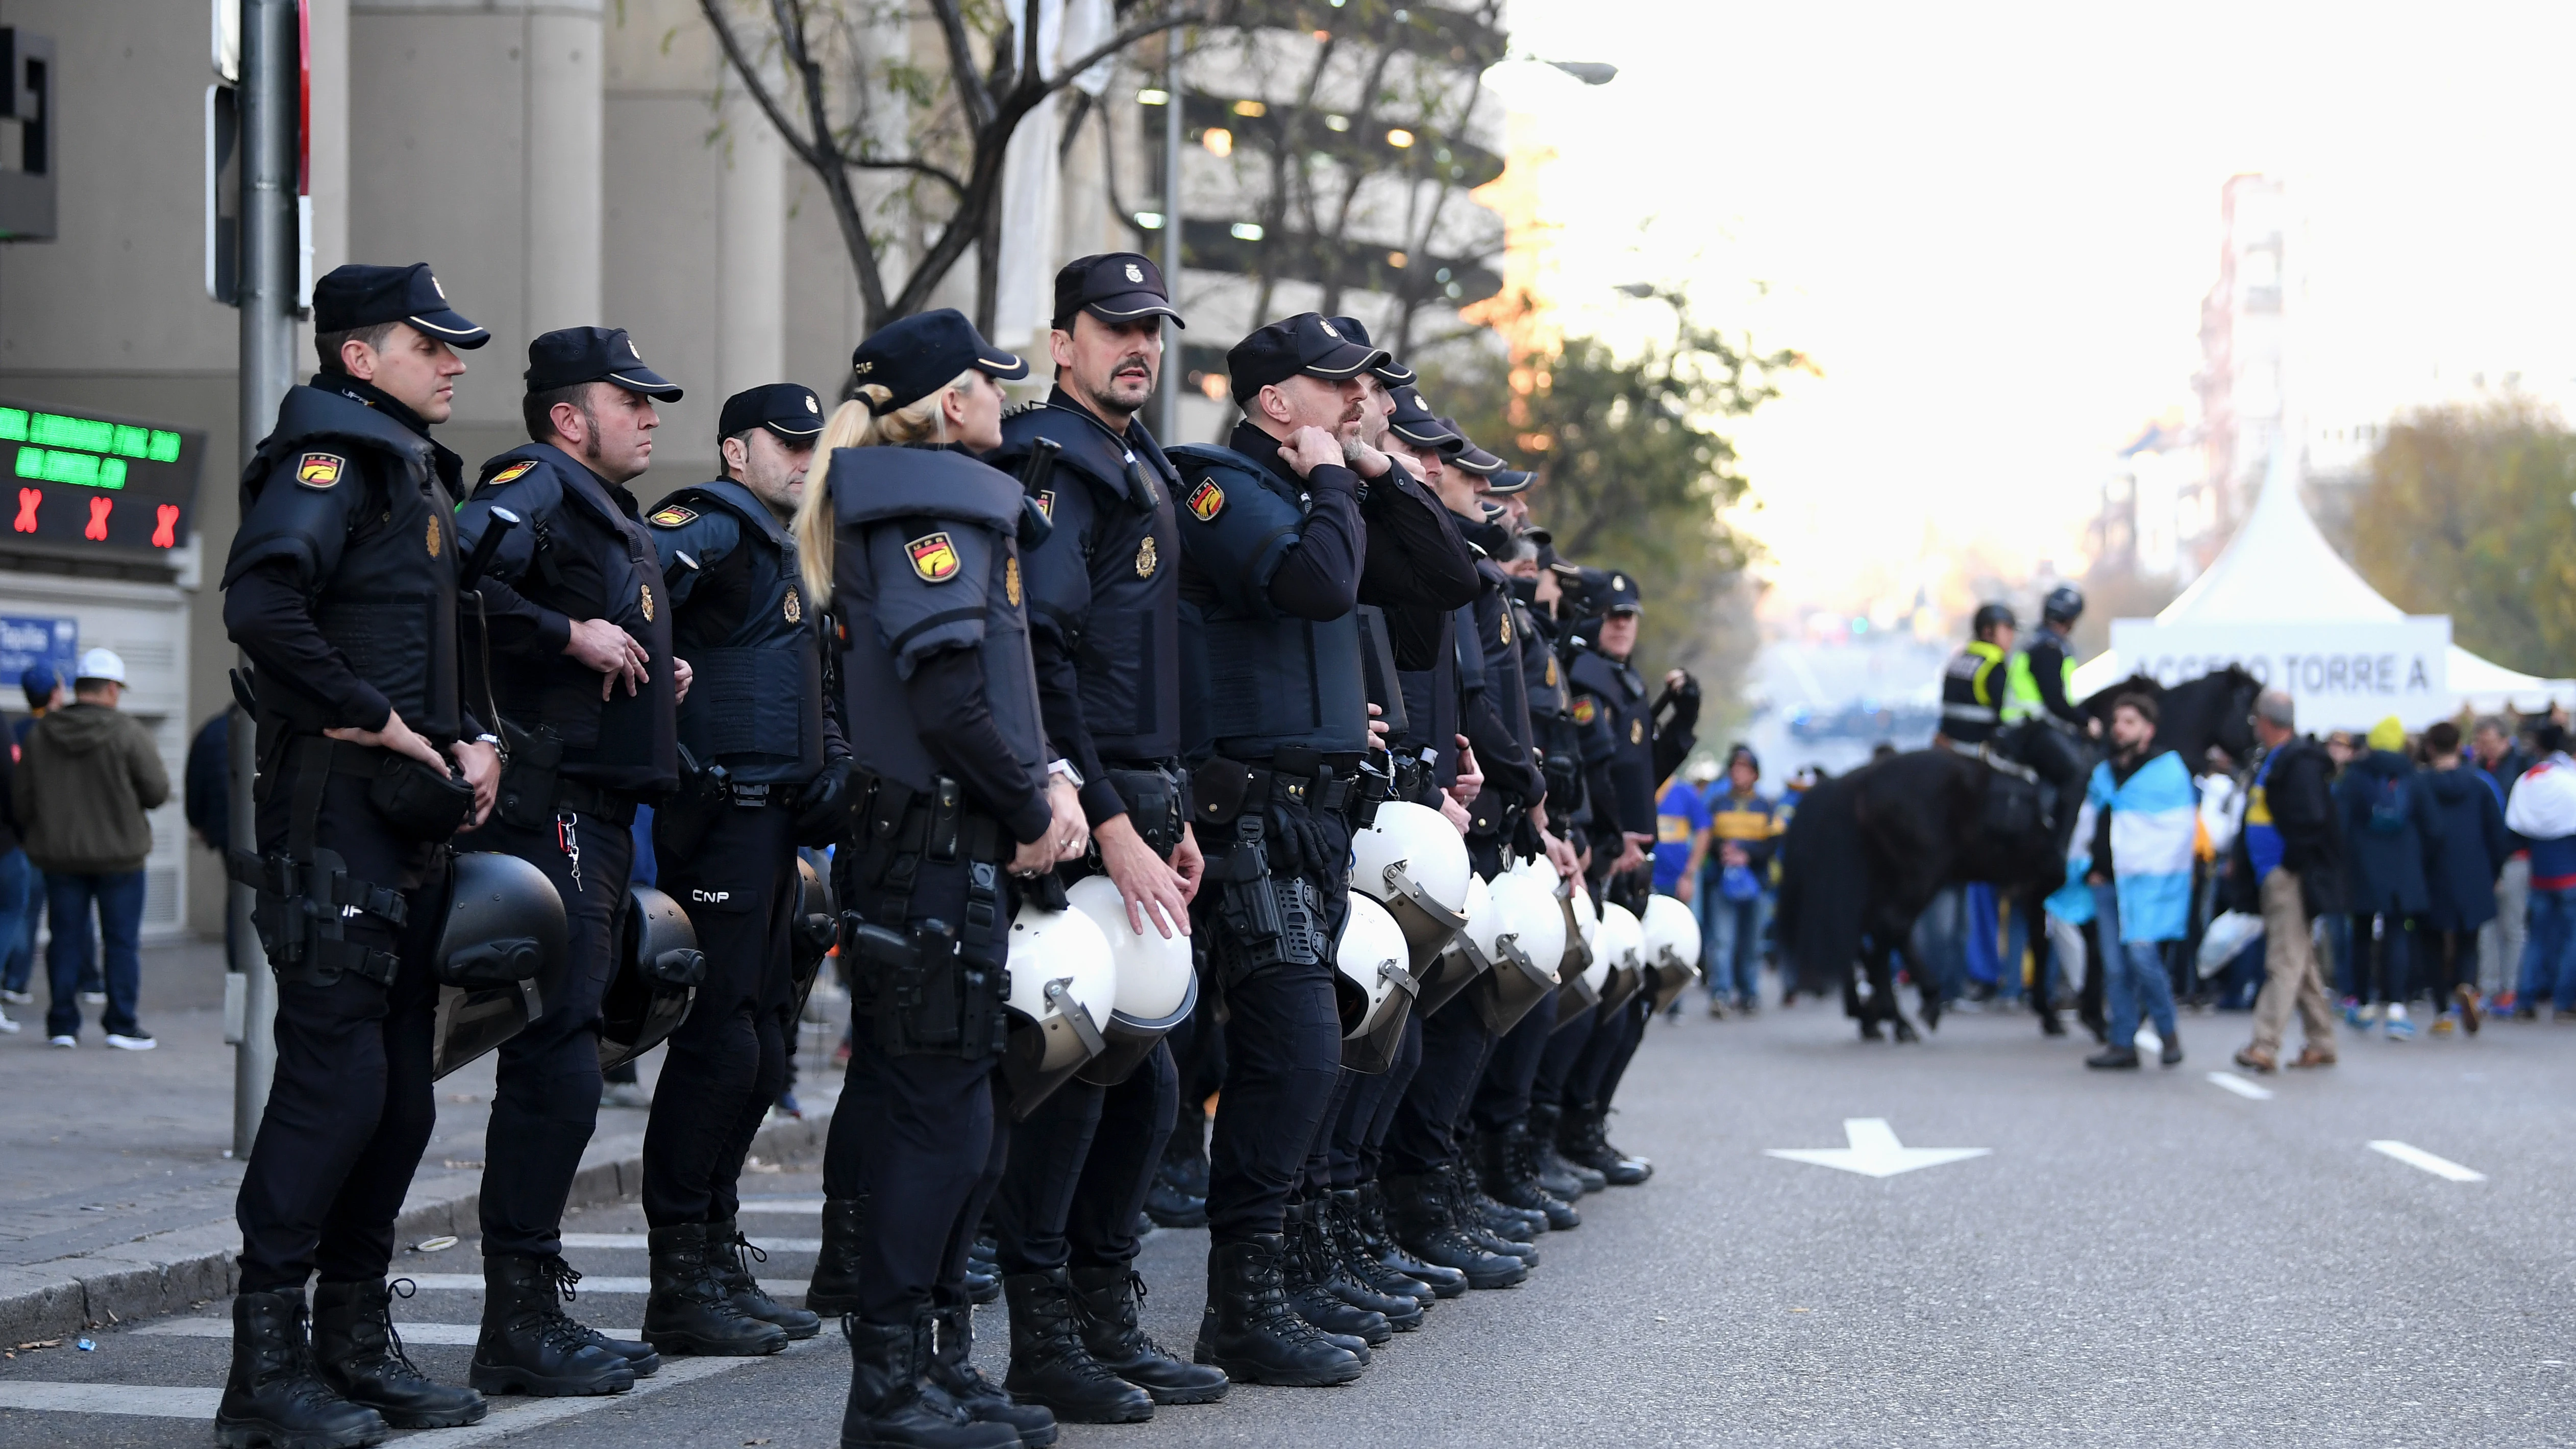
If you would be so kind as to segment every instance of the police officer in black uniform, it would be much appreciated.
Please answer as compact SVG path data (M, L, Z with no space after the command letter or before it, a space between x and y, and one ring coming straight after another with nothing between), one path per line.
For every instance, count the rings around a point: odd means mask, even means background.
M1098 860L1145 929L1182 936L1204 863L1191 828L1180 738L1178 475L1137 414L1152 398L1167 348L1166 327L1182 325L1154 262L1134 252L1081 257L1058 271L1050 345L1057 381L1047 399L1007 414L992 465L1020 475L1043 441L1060 447L1048 476L1023 478L1053 525L1046 540L1025 552L1030 628L1046 734L1084 779L1079 794ZM1171 1048L1162 1043L1117 1086L1066 1081L1022 1124L992 1212L1013 1333L1007 1390L1072 1422L1131 1422L1151 1417L1155 1405L1215 1402L1228 1388L1224 1373L1170 1356L1138 1327L1137 1217L1175 1119L1179 1089Z
M620 1392L660 1366L651 1345L611 1340L576 1323L561 1310L579 1277L560 1256L560 1218L599 1107L601 1010L626 913L636 805L663 797L676 785L675 714L690 672L672 653L672 608L658 556L627 484L649 467L657 401L678 401L682 391L650 369L624 330L583 327L545 333L531 342L522 410L531 441L485 462L475 493L457 515L461 546L471 552L505 512L520 521L504 533L481 584L492 695L508 749L498 808L474 844L527 859L554 880L566 907L571 941L565 962L541 982L543 1015L501 1048L480 1209L487 1289L471 1381L486 1391L554 1395Z
M829 565L845 715L863 804L835 863L856 918L842 945L853 972L854 1050L825 1156L826 1240L808 1306L842 1310L854 1361L843 1441L988 1449L1052 1440L1054 1419L1044 1407L1016 1404L972 1368L965 1262L1007 1138L990 1083L1005 1046L1008 938L1024 878L1051 870L1084 832L1070 786L1054 793L1029 641L1022 548L1048 530L1013 478L973 457L1001 445L1002 394L993 379L1025 376L1026 363L989 345L960 313L946 309L893 322L860 345L852 364L860 401L845 404L825 433L835 443L860 409L868 419L828 460L830 535L800 535L809 575Z
M1306 1386L1346 1383L1365 1370L1359 1354L1328 1339L1287 1306L1282 1285L1285 1209L1333 1106L1342 1046L1331 953L1345 914L1349 837L1361 763L1371 740L1355 609L1368 532L1343 436L1355 433L1364 406L1360 375L1385 357L1310 312L1260 328L1229 351L1228 372L1244 416L1225 446L1170 449L1183 477L1181 530L1184 703L1194 759L1193 820L1208 866L1194 913L1227 1014L1227 1069L1214 1128L1207 1210L1211 1235L1207 1298L1193 1357L1240 1380ZM1392 466L1370 449L1375 473Z
M848 753L822 699L821 602L809 604L789 526L810 484L807 472L825 422L817 395L799 384L773 383L728 398L718 421L724 477L670 494L646 520L670 593L675 654L689 663L693 682L678 717L679 744L692 768L680 796L654 813L658 884L689 912L708 971L670 1044L643 1145L644 1207L651 1234L653 1289L644 1316L644 1339L666 1353L739 1355L772 1352L821 1330L816 1314L780 1305L758 1289L736 1221L738 1171L765 1113L784 1087L791 1027L791 935L799 896L798 843L837 838L849 795Z
M486 1413L481 1395L421 1377L392 1340L386 1279L396 1215L435 1120L431 1081L435 950L449 899L448 838L491 808L498 761L460 700L453 500L461 485L460 460L428 435L451 414L453 381L467 369L453 349L482 347L490 334L453 311L428 266L336 268L313 291L319 367L310 385L291 388L241 482L241 522L222 578L227 633L249 658L258 734L257 856L233 858L233 874L257 891L256 923L278 981L275 1077L236 1204L243 1235L232 1366L216 1419L221 1444L377 1444L388 1429L470 1424ZM318 1271L310 1350L304 1339L305 1280Z

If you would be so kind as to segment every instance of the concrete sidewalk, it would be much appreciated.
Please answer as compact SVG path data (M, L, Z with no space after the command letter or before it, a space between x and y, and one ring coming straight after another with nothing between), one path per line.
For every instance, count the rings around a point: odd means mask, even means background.
M43 1033L43 986L35 1004L15 1011L23 1030L0 1039L0 1347L178 1310L232 1293L239 1236L231 1214L243 1167L230 1156L235 1050L222 1041L222 951L219 944L194 943L146 949L139 1016L160 1043L151 1053L107 1049L90 1008L77 1050L51 1049ZM438 1122L398 1224L398 1242L474 1232L495 1059L488 1056L437 1083ZM839 1081L827 1066L836 1026L806 1029L798 1062L803 1119L773 1119L752 1150L768 1163L819 1155ZM645 1111L605 1106L573 1187L573 1205L605 1204L636 1194ZM663 1054L657 1049L638 1066L650 1086Z

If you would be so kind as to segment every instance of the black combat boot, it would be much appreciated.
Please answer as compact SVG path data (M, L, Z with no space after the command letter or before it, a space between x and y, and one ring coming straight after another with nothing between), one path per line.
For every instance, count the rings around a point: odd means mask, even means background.
M997 1240L989 1231L978 1235L970 1243L967 1268L963 1280L963 1290L968 1301L976 1305L990 1303L1001 1297L1002 1292Z
M1151 1184L1145 1206L1146 1215L1158 1226L1169 1228L1194 1228L1206 1226L1206 1197L1210 1169L1206 1153L1207 1119L1203 1104L1184 1102L1177 1113L1175 1125Z
M1358 1226L1364 1246L1372 1258L1382 1266L1428 1286L1437 1298L1454 1298L1462 1295L1469 1287L1463 1271L1421 1260L1400 1244L1388 1226L1385 1188L1373 1178L1357 1190Z
M1566 1231L1581 1226L1581 1217L1570 1203L1550 1194L1538 1183L1535 1155L1529 1144L1525 1127L1516 1123L1512 1128L1482 1134L1479 1139L1480 1166L1486 1193L1504 1206L1522 1212L1535 1211L1543 1215L1548 1231Z
M742 1313L717 1274L715 1252L730 1254L730 1245L714 1246L707 1224L676 1224L649 1230L651 1287L644 1313L642 1338L658 1350L680 1355L732 1357L766 1356L783 1350L789 1339L777 1324Z
M1132 1423L1152 1419L1155 1401L1146 1391L1116 1374L1092 1355L1083 1337L1079 1315L1066 1270L1059 1268L1044 1272L1005 1276L1004 1287L1009 1311L1011 1356L1003 1387L1015 1400L1044 1407L1065 1423Z
M1474 1141L1461 1139L1458 1152L1449 1161L1461 1198L1485 1225L1500 1236L1531 1243L1551 1229L1545 1212L1508 1205L1487 1191L1478 1171L1476 1159L1480 1149Z
M1344 1271L1353 1279L1378 1294L1391 1299L1408 1300L1418 1308L1428 1308L1438 1297L1429 1283L1387 1265L1372 1251L1361 1226L1358 1190L1342 1188L1320 1203L1326 1242ZM1399 1314L1389 1313L1390 1322L1402 1329L1417 1325L1399 1322Z
M1244 1241L1211 1247L1207 1276L1207 1299L1193 1355L1194 1362L1219 1368L1232 1380L1284 1386L1323 1387L1351 1382L1366 1370L1365 1360L1337 1345L1289 1306L1282 1287L1283 1240L1277 1235L1263 1235Z
M1364 1364L1370 1361L1369 1349L1388 1340L1394 1331L1383 1315L1355 1308L1334 1293L1319 1277L1306 1240L1307 1204L1289 1203L1283 1213L1282 1288L1290 1307L1341 1347L1356 1354Z
M1385 1178L1389 1226L1405 1251L1426 1264L1453 1270L1462 1275L1468 1288L1487 1289L1509 1287L1525 1281L1529 1267L1517 1257L1491 1251L1460 1227L1446 1173Z
M470 1389L434 1383L407 1358L389 1312L396 1287L380 1278L348 1283L319 1282L314 1292L312 1319L313 1354L318 1374L333 1391L352 1403L373 1409L393 1428L418 1429L469 1425L484 1419L489 1407L481 1395ZM395 1281L409 1297L411 1279Z
M806 1297L807 1310L824 1317L836 1317L858 1312L860 1250L869 1232L868 1198L864 1195L852 1198L827 1198L822 1211L820 1247Z
M901 1325L878 1325L845 1315L842 1325L852 1352L852 1384L842 1423L841 1449L1021 1449L1020 1435L1008 1425L978 1422L931 1380L933 1325L927 1312Z
M316 1371L306 1338L304 1293L298 1287L271 1292L238 1294L233 1303L234 1332L230 1371L216 1414L217 1443L227 1449L255 1449L259 1446L292 1446L296 1449L357 1449L384 1443L390 1426L375 1409L343 1399Z
M470 1385L484 1394L515 1393L539 1396L574 1396L619 1393L631 1389L638 1375L628 1358L595 1341L592 1332L563 1313L559 1303L569 1295L569 1285L556 1270L562 1259L498 1254L485 1259L486 1294L481 1329L469 1375Z
M931 1383L945 1393L971 1421L1011 1428L1025 1449L1041 1449L1056 1442L1058 1431L1053 1413L1038 1404L1016 1402L1011 1394L984 1377L972 1362L972 1307L964 1305L929 1310L935 1331L928 1373Z
M1515 1256L1534 1268L1540 1257L1533 1241L1537 1234L1529 1228L1529 1219L1506 1210L1476 1189L1473 1174L1462 1159L1453 1158L1444 1169L1459 1227L1488 1251Z
M1188 1363L1167 1352L1139 1327L1139 1308L1146 1291L1143 1279L1126 1266L1071 1270L1068 1280L1078 1302L1083 1341L1094 1359L1120 1377L1146 1390L1156 1405L1186 1405L1217 1402L1225 1397L1230 1382L1221 1370Z
M1323 1288L1353 1308L1383 1316L1392 1330L1405 1333L1418 1328L1423 1321L1422 1301L1409 1292L1394 1294L1381 1292L1347 1267L1330 1224L1333 1204L1330 1194L1304 1204L1301 1228L1302 1245L1295 1237L1290 1240L1290 1252L1303 1254L1309 1274Z
M1567 1159L1558 1149L1562 1107L1533 1104L1525 1120L1528 1134L1538 1153L1541 1185L1564 1201L1575 1202L1581 1195L1605 1190L1608 1184L1604 1173Z
M751 1262L766 1262L766 1254L741 1234L735 1219L707 1224L709 1254L717 1275L736 1309L745 1315L780 1326L791 1342L818 1336L822 1322L816 1313L780 1304L763 1289L751 1270Z
M1569 1160L1600 1172L1609 1185L1638 1185L1651 1177L1652 1165L1644 1160L1627 1157L1610 1144L1606 1137L1605 1114L1598 1108L1566 1107L1557 1140L1560 1149Z

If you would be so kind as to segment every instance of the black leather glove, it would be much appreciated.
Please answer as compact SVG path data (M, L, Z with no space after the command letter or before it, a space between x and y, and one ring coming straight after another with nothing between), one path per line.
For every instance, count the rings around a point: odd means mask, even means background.
M805 787L793 828L798 845L820 847L840 842L848 835L855 793L852 787L857 768L849 756L839 756L826 763L822 771Z

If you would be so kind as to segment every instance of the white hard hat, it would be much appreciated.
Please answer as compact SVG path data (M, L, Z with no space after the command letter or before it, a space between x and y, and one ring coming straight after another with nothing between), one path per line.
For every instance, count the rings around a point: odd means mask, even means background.
M1493 968L1475 981L1471 994L1487 1028L1498 1036L1509 1031L1557 985L1556 965L1564 955L1566 932L1565 907L1549 884L1530 872L1515 870L1495 880L1489 889L1496 919L1493 936Z
M1410 967L1423 971L1462 924L1471 869L1463 837L1440 812L1411 802L1396 801L1379 805L1371 827L1352 836L1350 888L1384 906L1408 938Z
M1598 955L1593 971L1600 976L1603 1003L1614 1009L1635 996L1642 985L1643 937L1639 919L1624 906L1610 902L1603 903Z
M1658 894L1651 896L1641 923L1647 988L1657 1011L1667 1008L1699 974L1698 966L1701 944L1700 927L1691 908L1673 896Z
M1607 959L1598 946L1601 916L1582 878L1569 878L1561 887L1558 902L1567 922L1566 942L1558 973L1557 1026L1563 1029L1599 1003L1601 988L1607 977Z
M1411 946L1392 914L1366 895L1354 894L1334 950L1343 1025L1342 1065L1355 1071L1371 1074L1385 1072L1393 1062L1419 984L1409 968Z
M111 650L102 647L89 649L80 656L75 673L75 681L100 680L123 684L127 682L126 666L121 656Z
M1009 990L1005 1003L1011 1014L1010 1049L1004 1063L1013 1088L1013 1116L1024 1119L1054 1088L1107 1047L1101 1028L1110 1020L1118 979L1108 939L1090 917L1076 910L1047 911L1032 903L1023 905L1009 930Z
M1491 968L1494 960L1494 939L1500 928L1488 883L1482 877L1469 876L1464 925L1443 948L1422 981L1416 1009L1426 1017L1441 1008L1480 975Z
M1067 889L1069 909L1090 919L1099 928L1110 953L1116 978L1112 1007L1101 1026L1107 1049L1077 1071L1082 1079L1102 1086L1123 1082L1162 1037L1188 1017L1198 996L1190 939L1180 933L1166 939L1152 922L1141 934L1132 927L1124 898L1113 880L1104 875L1087 877Z

